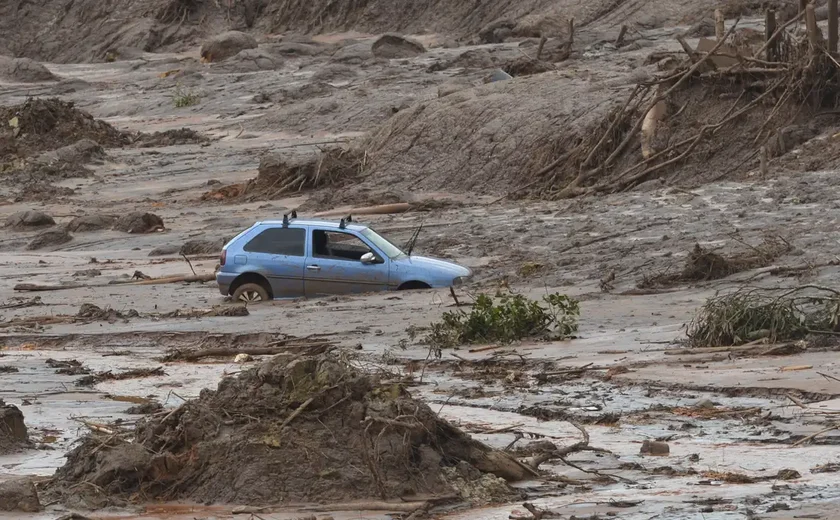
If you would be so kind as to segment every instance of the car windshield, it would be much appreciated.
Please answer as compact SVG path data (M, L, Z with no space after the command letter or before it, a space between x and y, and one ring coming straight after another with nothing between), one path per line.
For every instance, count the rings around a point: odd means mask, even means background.
M390 258L393 259L406 254L396 246L370 228L366 228L360 233L371 242L379 249Z

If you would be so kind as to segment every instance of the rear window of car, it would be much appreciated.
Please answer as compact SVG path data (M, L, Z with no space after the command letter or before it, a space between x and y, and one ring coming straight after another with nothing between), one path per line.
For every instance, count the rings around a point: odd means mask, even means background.
M293 256L304 256L305 252L305 237L306 233L304 229L284 228L270 228L263 231L247 243L242 249L247 252L264 253L271 254Z

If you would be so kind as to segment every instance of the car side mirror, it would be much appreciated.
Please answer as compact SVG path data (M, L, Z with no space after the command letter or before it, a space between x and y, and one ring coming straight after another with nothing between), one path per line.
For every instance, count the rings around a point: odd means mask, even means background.
M360 259L362 263L367 265L376 263L377 260L375 255L371 252L370 252L363 254Z

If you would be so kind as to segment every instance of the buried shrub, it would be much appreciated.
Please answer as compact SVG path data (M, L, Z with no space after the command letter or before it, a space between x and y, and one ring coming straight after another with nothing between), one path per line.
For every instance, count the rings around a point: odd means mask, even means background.
M478 295L472 309L469 313L459 310L444 313L440 322L431 325L431 330L426 340L433 349L438 350L465 344L490 342L509 343L523 338L544 336L553 339L568 338L578 330L579 302L565 295L554 293L543 297L542 301L530 300L519 294L497 294L497 301L485 294Z
M689 325L687 335L692 346L708 347L738 345L751 341L764 338L771 342L799 339L810 333L837 332L840 315L840 293L824 287L807 285L780 293L764 291L757 289L742 290L709 299Z

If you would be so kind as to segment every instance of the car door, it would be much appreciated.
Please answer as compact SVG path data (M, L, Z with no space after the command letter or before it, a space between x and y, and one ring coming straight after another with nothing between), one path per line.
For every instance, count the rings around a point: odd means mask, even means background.
M352 232L333 229L323 229L312 227L309 234L309 245L304 276L305 292L307 296L357 293L388 290L390 259L379 251L363 238ZM372 263L361 262L361 256L371 251L377 259Z
M259 273L266 277L270 284L275 298L304 296L304 265L306 258L306 243L307 229L300 227L296 228L288 227L269 227L257 233L242 249L248 255L247 262L250 271Z

